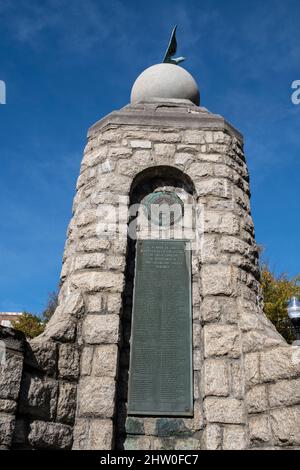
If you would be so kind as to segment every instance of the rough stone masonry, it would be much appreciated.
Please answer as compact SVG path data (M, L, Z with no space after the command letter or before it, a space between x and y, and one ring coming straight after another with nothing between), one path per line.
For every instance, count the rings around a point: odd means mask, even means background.
M78 180L72 219L69 226L63 259L59 304L44 333L35 339L27 342L13 330L1 328L1 340L6 346L6 361L0 364L0 447L10 449L30 448L37 449L254 449L300 448L300 349L287 344L264 315L259 281L258 258L249 201L249 178L243 151L243 137L220 116L211 113L188 100L174 99L151 100L129 105L108 115L90 129ZM134 242L127 240L126 233L130 217L127 208L158 188L171 188L190 200L196 212L202 210L195 223L201 239L200 248L192 251L194 416L190 418L146 417L126 417L128 372L128 356L132 302L132 264L134 260ZM107 204L118 208L121 219L116 237L107 218Z

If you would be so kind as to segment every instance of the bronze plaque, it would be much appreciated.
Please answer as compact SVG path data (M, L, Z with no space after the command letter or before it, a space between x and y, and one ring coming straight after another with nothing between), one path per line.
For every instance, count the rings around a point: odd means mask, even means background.
M129 379L128 414L133 415L168 415L189 416L193 415L192 369L192 325L191 302L191 254L189 242L180 240L138 240L137 245L132 324Z

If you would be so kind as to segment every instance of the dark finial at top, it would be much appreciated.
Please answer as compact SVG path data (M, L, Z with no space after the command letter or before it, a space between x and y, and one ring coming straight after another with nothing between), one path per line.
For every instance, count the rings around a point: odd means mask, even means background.
M169 43L168 47L165 54L163 61L163 63L169 63L178 65L181 62L185 60L185 58L184 57L172 58L173 55L176 54L177 49L177 45L176 34L177 24L173 29Z

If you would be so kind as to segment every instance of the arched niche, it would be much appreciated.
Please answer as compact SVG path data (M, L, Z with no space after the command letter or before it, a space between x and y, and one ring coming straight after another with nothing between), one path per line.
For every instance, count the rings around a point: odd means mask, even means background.
M134 281L136 253L136 243L139 238L145 238L138 219L143 212L143 203L148 196L158 191L163 192L173 193L182 200L184 204L188 204L195 208L196 206L194 184L190 177L177 168L168 166L157 166L155 167L147 168L136 175L131 184L129 202L130 200L130 206L135 205L139 207L139 212L135 209L129 218L128 225L132 224L134 219L136 222L134 236L128 235L127 245L125 279L126 279L123 295L122 323L119 353L119 364L115 422L115 447L122 450L126 437L126 426L128 391L129 363L130 359L130 344ZM176 240L176 235L172 239Z

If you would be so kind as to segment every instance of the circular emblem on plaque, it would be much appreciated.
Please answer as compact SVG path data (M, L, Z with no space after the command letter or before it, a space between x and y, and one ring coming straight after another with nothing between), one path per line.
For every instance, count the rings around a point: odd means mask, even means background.
M153 224L166 227L167 226L173 225L181 219L183 215L184 206L183 201L179 198L175 192L162 191L152 193L145 198L144 203L144 209L146 216Z

